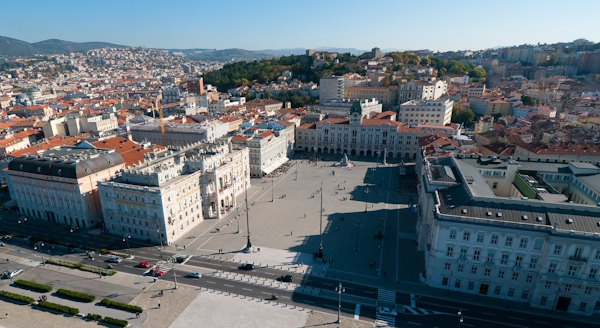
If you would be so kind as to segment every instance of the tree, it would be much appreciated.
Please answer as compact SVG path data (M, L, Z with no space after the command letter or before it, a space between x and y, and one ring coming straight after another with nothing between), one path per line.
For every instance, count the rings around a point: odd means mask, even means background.
M461 123L465 125L469 125L474 121L475 117L475 115L473 111L468 107L466 107L466 108L459 104L455 104L453 107L452 111L452 115L451 122L456 123Z
M265 99L273 99L273 94L269 91L265 91L264 95Z
M431 64L431 60L428 58L425 58L421 59L420 65L423 66L429 66Z
M522 101L524 105L533 106L537 105L536 104L536 101L531 96L527 96L523 95L525 96L521 96L521 101Z

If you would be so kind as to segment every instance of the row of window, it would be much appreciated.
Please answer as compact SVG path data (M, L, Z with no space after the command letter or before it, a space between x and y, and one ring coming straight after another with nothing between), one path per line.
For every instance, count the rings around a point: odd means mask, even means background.
M524 249L528 248L529 242L529 238L522 237L518 241L518 247ZM511 236L504 236L504 246L512 247L515 240L515 238ZM486 238L486 233L477 233L474 240L478 243L484 243ZM489 244L494 245L498 245L500 238L500 236L496 234L492 234L490 238ZM541 239L535 239L533 248L536 250L541 250L543 246L544 241ZM471 241L471 231L464 231L462 235L462 241ZM450 230L449 239L457 239L457 230Z

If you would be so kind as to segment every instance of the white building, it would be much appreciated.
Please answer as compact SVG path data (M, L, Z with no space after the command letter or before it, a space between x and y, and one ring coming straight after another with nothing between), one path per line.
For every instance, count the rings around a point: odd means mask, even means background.
M415 80L403 84L399 86L398 93L398 102L401 104L408 101L413 100L435 100L439 98L443 95L447 93L447 81L437 80L429 81Z
M504 158L457 155L445 158L420 158L417 162L417 174L420 178L418 188L419 192L417 232L419 248L425 252L425 273L421 278L428 286L527 303L534 307L586 315L600 312L600 223L600 210L594 203L590 206L567 202L569 195L582 192L596 198L596 204L600 198L600 168L590 163L544 162Z
M283 164L288 161L287 152L287 146L286 137L282 135L278 136L271 131L267 130L247 140L246 143L250 151L250 174L254 177L260 177L269 174L278 168Z
M365 113L382 113L382 105L377 99L373 98L371 99L333 99L328 101L320 102L317 107L321 113L348 116L354 103L354 102L358 101L361 105Z
M200 179L201 171L194 171L190 170L185 160L185 152L175 152L169 150L156 152L147 157L144 163L122 172L121 176L111 181L98 183L98 188L106 228L110 233L138 239L147 240L157 244L170 245L178 239L203 221L202 200L200 189Z
M114 113L104 113L100 115L85 115L81 112L75 112L73 113L69 113L65 116L55 119L49 121L43 128L44 133L47 138L57 136L75 136L82 133L92 132L96 135L101 135L106 132L114 130L118 128L118 120Z
M233 106L238 106L243 105L247 102L245 97L236 97L236 99L221 99L214 101L210 102L208 105L208 112L212 114L222 114L226 112L226 108Z
M165 137L166 145L173 146L183 146L202 141L209 143L215 142L215 140L227 134L229 129L229 124L216 119L194 124L164 123L165 131ZM163 145L160 123L156 122L151 122L144 124L130 125L129 128L132 139L139 142L145 141L149 141L154 144Z
M342 99L344 96L345 83L344 82L344 77L340 76L325 76L320 78L319 85L319 102L321 103L328 100L337 99Z
M296 150L309 152L342 154L366 156L383 156L384 151L388 157L416 158L419 148L418 137L429 134L415 126L397 122L394 112L385 112L374 118L370 119L363 118L368 114L364 112L359 102L355 102L350 112L350 118L329 118L313 123L304 124L296 129Z
M453 103L454 102L447 97L443 97L436 100L426 100L420 101L416 100L412 100L405 102L400 105L398 116L398 121L406 123L416 123L443 126L451 122Z

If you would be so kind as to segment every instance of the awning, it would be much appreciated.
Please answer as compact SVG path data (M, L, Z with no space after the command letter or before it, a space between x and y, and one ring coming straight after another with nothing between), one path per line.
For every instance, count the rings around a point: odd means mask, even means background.
M269 174L275 170L290 159L286 158L285 156L274 162L269 166L262 170L264 174Z

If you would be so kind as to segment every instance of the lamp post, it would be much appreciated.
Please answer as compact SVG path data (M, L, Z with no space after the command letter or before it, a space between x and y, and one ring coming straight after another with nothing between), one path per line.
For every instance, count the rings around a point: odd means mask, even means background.
M298 162L296 158L295 163L296 169L295 176L296 174L295 180L298 180Z
M160 236L160 231L161 230L157 229L157 236L160 241L161 245L161 248L164 248L163 244L162 239Z
M127 247L129 256L129 258L131 258L131 254L129 245L128 240L132 237L129 235L124 235L123 237L123 241L127 243Z
M344 291L345 293L345 288L342 287L342 283L340 281L338 287L335 288L335 291L338 292L339 297L338 300L338 315L336 323L340 323L341 302L341 295Z
M322 227L323 207L323 200L322 183L321 181L320 194L320 238L320 242L318 254L318 258L323 258L323 243Z
M464 322L464 318L463 316L462 309L459 309L458 313L459 319L459 326Z
M274 178L272 177L271 181L272 179L272 202L274 202Z
M176 275L176 270L175 266L177 261L175 255L174 253L170 260L173 264L174 282L174 289L178 289Z
M34 249L39 251L42 257L43 266L44 264L45 266L45 261L42 250L41 251L41 247L45 246L44 245L44 243L39 243L38 246L34 246Z
M368 199L367 199L369 191L369 186L367 183L366 188L365 192L364 190L365 206L365 214L367 211L368 203Z
M360 219L356 225L357 228L356 243L355 251L358 251L359 249L359 237L360 223Z
M251 252L252 250L252 245L250 239L249 219L249 212L248 201L247 186L247 182L245 178L244 188L245 190L245 199L247 223L247 245L245 251L247 252Z

